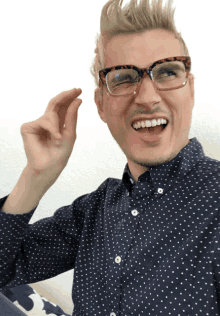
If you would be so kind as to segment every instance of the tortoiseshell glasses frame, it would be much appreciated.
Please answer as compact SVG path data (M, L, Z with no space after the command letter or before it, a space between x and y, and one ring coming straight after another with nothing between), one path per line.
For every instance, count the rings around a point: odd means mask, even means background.
M161 64L169 62L178 61L182 62L185 66L186 74L186 79L184 83L174 88L156 88L159 90L165 91L178 89L186 85L191 68L191 58L188 56L175 56L177 57L172 57L161 59L155 62L148 68L139 68L133 65L121 65L109 68L106 68L100 71L99 72L99 85L100 89L103 86L107 86L108 90L109 93L114 96L120 96L111 93L108 86L106 81L106 77L109 72L114 70L125 69L133 69L137 71L139 76L139 81L133 94L137 93L138 92L141 85L142 81L145 76L149 76L152 81L154 82L153 77L153 68L158 65Z

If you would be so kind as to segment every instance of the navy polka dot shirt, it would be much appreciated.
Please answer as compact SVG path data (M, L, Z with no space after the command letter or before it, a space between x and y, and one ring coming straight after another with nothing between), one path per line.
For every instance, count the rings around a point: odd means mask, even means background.
M36 208L27 214L17 215L4 213L1 209L7 197L0 199L0 290L17 286L21 284L33 283L53 277L70 269L74 269L72 296L74 305L73 316L127 316L132 315L167 316L194 315L192 316L220 315L220 162L205 155L202 146L196 137L188 144L171 162L152 167L146 172L139 176L138 182L134 182L127 163L121 180L109 178L102 183L96 191L77 198L72 204L58 209L52 217L42 219L32 224L28 224Z

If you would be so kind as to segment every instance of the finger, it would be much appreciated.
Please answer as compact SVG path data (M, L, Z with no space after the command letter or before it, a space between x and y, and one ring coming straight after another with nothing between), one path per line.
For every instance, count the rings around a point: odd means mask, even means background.
M35 123L31 125L31 126L26 123L21 126L21 133L23 138L26 139L30 134L37 135L41 139L45 140L44 139L48 138L48 133L49 133L51 138L59 139L58 138L58 131L54 124L50 121L46 119L40 119L37 121L32 123Z
M59 124L56 123L58 122L52 122L48 120L42 120L40 123L40 127L44 130L49 132L51 137L57 139L61 139L62 136L61 135L59 131Z
M77 99L75 100L74 100L68 109L65 121L65 129L71 136L75 134L76 134L77 119L78 115L78 110L81 104L82 104L82 100L81 99Z
M58 95L52 99L51 100L48 105L45 112L46 113L53 111L57 112L58 114L59 108L63 106L68 107L82 92L82 90L80 89L75 89L74 87L74 89L66 91L63 92Z
M49 112L45 114L44 115L41 119L41 122L45 122L49 124L49 126L52 126L53 130L53 136L57 138L61 138L62 136L60 132L62 129L60 125L60 120L58 114L54 112Z

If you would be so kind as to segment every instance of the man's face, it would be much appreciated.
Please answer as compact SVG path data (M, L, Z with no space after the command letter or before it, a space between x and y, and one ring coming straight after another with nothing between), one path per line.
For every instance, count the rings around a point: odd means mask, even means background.
M190 74L186 85L179 89L167 91L160 91L155 88L149 77L145 77L138 93L133 96L113 96L107 93L107 87L104 87L104 91L103 98L100 98L99 89L95 90L95 100L101 119L107 124L112 135L126 156L129 168L136 182L139 176L148 170L148 166L154 166L172 160L189 142L188 136L190 131L192 111L194 104L194 77ZM173 35L166 31L157 29L140 34L130 35L120 35L111 39L106 48L106 68L113 67L119 65L134 65L141 68L146 68L152 65L156 61L164 58L185 55L179 41L173 37ZM169 123L160 140L151 142L144 140L138 132L134 130L131 124L132 120L138 116L146 116L155 117L168 118Z

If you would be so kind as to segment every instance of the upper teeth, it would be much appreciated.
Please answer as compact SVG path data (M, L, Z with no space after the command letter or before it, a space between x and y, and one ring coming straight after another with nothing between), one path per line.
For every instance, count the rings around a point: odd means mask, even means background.
M133 126L135 129L149 127L154 127L158 125L167 124L167 120L165 119L157 119L159 120L154 119L150 121L149 120L145 121L141 121L134 124L133 125Z

